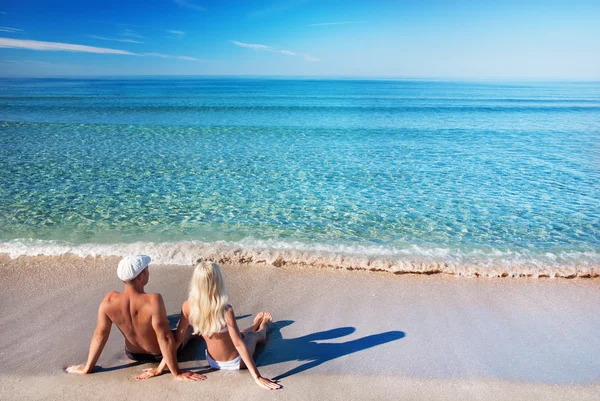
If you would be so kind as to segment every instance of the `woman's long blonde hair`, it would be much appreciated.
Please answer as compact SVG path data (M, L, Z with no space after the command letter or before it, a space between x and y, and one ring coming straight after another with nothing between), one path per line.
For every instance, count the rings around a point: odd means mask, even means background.
M200 262L195 268L190 286L188 299L190 308L190 312L189 321L193 328L193 334L198 334L209 337L227 326L225 315L228 302L228 295L224 286L224 281L219 267L216 263L208 262Z

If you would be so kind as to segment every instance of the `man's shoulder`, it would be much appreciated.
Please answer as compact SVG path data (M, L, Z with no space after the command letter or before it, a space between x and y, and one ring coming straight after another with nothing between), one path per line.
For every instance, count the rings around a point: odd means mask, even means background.
M102 304L107 304L107 305L120 302L127 299L131 298L123 295L125 294L117 291L111 291L103 298ZM164 303L162 296L158 293L151 293L147 294L139 294L137 299L143 299L144 303L160 305L160 304Z
M147 298L145 299L151 300L158 301L163 299L162 295L159 293L146 293L142 295Z
M122 293L121 293L117 291L110 291L112 292L107 293L102 302L104 304L106 303L110 303L119 300L121 297Z
M144 301L145 304L150 306L153 308L161 307L164 303L163 296L159 293L149 293L147 294L142 294L141 297Z
M100 305L99 309L104 311L107 312L114 309L121 302L122 298L122 294L116 291L112 291L108 293L107 293Z

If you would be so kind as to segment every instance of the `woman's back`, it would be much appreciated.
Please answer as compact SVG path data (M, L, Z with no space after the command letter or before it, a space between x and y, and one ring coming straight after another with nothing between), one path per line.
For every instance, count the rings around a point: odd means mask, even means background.
M234 345L230 335L228 326L224 326L220 332L215 333L210 336L203 336L206 344L209 355L215 360L222 361L229 361L235 359L239 354ZM182 306L182 311L185 317L189 320L190 310L189 300L186 300ZM228 310L232 308L229 305Z

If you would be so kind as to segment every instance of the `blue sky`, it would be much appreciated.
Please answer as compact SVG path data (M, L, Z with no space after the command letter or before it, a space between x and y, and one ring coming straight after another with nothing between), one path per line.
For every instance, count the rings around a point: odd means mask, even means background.
M511 1L428 1L301 1L104 0L96 1L3 0L0 4L0 76L109 75L263 75L464 78L600 79L600 1Z

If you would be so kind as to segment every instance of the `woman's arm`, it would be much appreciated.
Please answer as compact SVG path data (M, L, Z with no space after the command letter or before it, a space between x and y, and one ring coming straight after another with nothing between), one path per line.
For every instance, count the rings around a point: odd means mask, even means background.
M253 360L253 356L250 355L244 342L236 322L235 315L232 308L228 307L226 314L226 319L229 333L233 344L253 377L258 385L266 389L279 389L281 386L275 381L262 377L259 372Z

